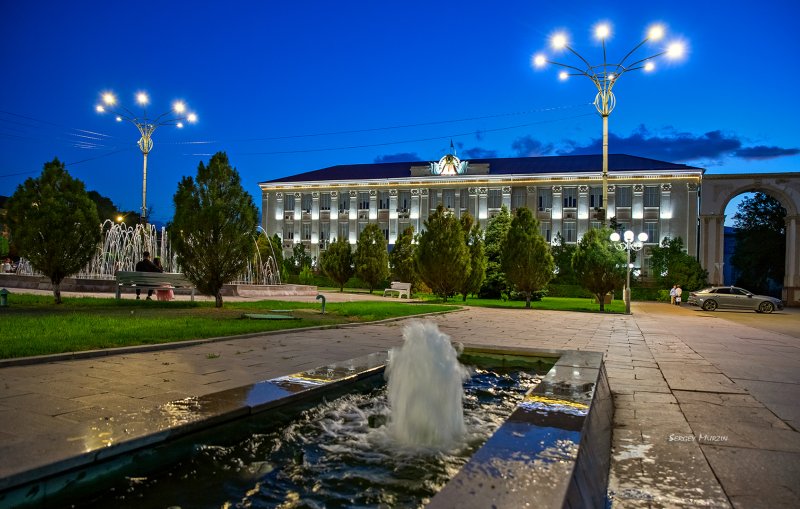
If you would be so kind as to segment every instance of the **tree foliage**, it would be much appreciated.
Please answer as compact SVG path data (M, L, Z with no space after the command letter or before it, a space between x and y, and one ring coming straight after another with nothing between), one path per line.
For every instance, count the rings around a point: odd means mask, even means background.
M389 273L388 263L387 242L381 229L376 223L369 223L361 233L358 239L356 252L354 256L355 272L357 277L366 283L369 289L370 293L382 282L388 277Z
M412 293L418 289L419 285L420 279L416 271L414 259L415 244L413 243L414 237L414 231L413 226L408 226L397 238L391 252L388 256L391 277L394 281L407 282L412 284Z
M423 282L429 286L435 295L445 300L460 291L464 284L464 280L469 276L470 264L469 253L460 222L454 215L446 211L440 204L425 222L425 230L419 236L418 243L415 253L416 268Z
M587 230L578 245L572 260L572 265L576 278L581 285L596 296L600 304L600 310L604 312L604 298L606 294L623 285L626 277L626 255L613 247L609 239L612 230L606 228L594 229Z
M303 268L311 267L313 263L313 259L303 243L297 243L293 245L292 252L292 256L286 259L284 263L287 273L295 275L299 275Z
M501 267L502 245L511 226L511 217L507 208L503 205L499 214L489 220L485 233L484 249L487 262L485 278L479 291L480 298L500 298L504 293L508 294L509 286Z
M486 267L486 260L482 230L469 213L465 213L460 220L466 243L469 255L469 274L465 279L462 287L458 290L465 302L468 295L479 291L485 277Z
M238 171L230 165L227 155L222 151L212 156L207 166L200 162L195 179L189 176L182 179L174 196L175 215L168 229L173 248L184 274L197 288L201 293L215 296L215 307L222 307L223 303L221 292L223 285L235 280L246 270L248 261L252 260L256 248L252 237L257 225L257 210L250 194L243 189Z
M553 277L554 261L548 245L542 236L539 229L539 223L527 207L517 208L515 215L502 246L501 266L505 275L506 280L519 292L525 296L526 308L530 308L531 297L533 293L544 288Z
M651 248L650 264L654 276L659 285L669 288L676 284L680 285L682 289L691 291L699 289L707 285L707 271L702 268L698 260L686 253L681 237L671 238L665 237L662 241L660 246Z
M267 261L270 257L274 259L275 267L279 272L279 274L282 282L285 278L286 272L285 273L282 245L280 237L276 234L270 237L264 233L257 236L256 246L258 253L258 257L262 265L267 263ZM258 263L258 261L254 256L254 262Z
M346 238L339 238L329 244L329 247L320 255L320 266L323 272L339 286L342 293L344 285L355 273L353 256L349 242Z
M744 198L733 217L736 230L736 248L731 261L738 274L736 284L757 293L770 293L770 289L782 285L785 272L785 255L786 245L785 224L786 210L775 198L760 192L753 196Z
M578 284L572 267L572 259L576 250L576 245L566 243L560 231L554 238L553 244L551 248L551 253L553 257L556 275L553 281L558 284L571 285Z
M70 176L61 162L57 158L45 164L42 174L37 178L30 178L20 185L7 203L7 221L13 242L16 246L20 255L26 258L34 269L50 278L56 305L61 303L60 285L63 279L80 271L94 256L100 241L100 229L96 206L89 197L82 182Z

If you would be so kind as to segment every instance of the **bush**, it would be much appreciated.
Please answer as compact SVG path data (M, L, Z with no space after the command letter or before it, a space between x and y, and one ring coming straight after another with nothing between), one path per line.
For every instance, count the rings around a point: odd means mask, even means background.
M593 294L581 286L577 285L572 285L550 284L547 290L547 295L553 297L585 298L594 298Z

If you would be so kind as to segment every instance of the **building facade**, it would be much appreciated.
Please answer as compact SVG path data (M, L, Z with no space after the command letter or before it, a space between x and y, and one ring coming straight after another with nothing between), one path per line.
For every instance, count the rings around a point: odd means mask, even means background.
M304 244L313 257L317 257L334 239L345 237L353 245L366 224L377 223L391 246L406 227L412 226L417 233L424 228L424 222L440 203L458 217L468 212L484 227L505 206L511 211L524 206L534 211L545 239L553 243L559 233L565 243L575 244L589 228L601 226L603 202L600 155L482 159L461 161L451 153L436 162L383 163L335 166L259 183L262 193L262 225L269 235L278 234L288 256L295 244ZM696 167L619 154L609 156L607 217L615 217L621 228L649 234L648 245L658 245L664 237L682 237L690 255L696 255L698 234L698 193L703 170ZM646 276L646 263L641 265Z

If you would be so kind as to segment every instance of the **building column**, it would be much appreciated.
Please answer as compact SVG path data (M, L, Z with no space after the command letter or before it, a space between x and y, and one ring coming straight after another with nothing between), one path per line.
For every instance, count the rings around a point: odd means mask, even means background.
M795 215L785 217L786 245L784 286L782 298L788 306L800 306L800 252L798 249L800 242L800 216Z
M480 226L485 229L488 223L488 188L482 187L483 188L478 188L477 215Z
M319 221L319 209L320 193L315 191L316 192L312 192L311 225L311 244L312 256L319 258L319 234L320 230Z
M659 231L660 239L651 239L651 242L654 242L660 245L661 240L665 237L675 238L671 230L671 222L673 215L671 200L672 183L665 183L660 186L661 193L660 198L659 223Z
M608 203L605 203L604 206L606 209L606 225L608 225L608 220L612 217L616 217L615 206L615 185L607 185L607 199Z
M640 184L635 184L632 189L631 224L630 228L636 235L643 231L643 227L644 209L643 200L644 186Z
M281 240L283 242L284 212L284 193L280 192L276 192L275 197L275 206L274 217L275 231L272 233L277 233Z
M329 239L331 242L334 238L338 240L339 236L338 227L338 220L339 216L338 205L338 191L330 191L331 208L329 213L330 231L330 237Z
M420 209L420 189L411 189L411 204L409 214L410 222L414 229L415 233L421 232Z
M505 186L501 188L502 196L502 204L506 207L509 212L511 212L511 186Z
M688 195L687 197L686 224L686 236L685 241L687 249L687 253L693 256L697 256L701 247L698 246L698 229L700 226L693 218L699 217L699 206L698 195L699 185L696 183L686 183ZM720 246L723 246L722 237L720 237ZM700 236L706 237L701 231ZM724 231L720 235L724 235ZM703 241L701 239L701 246ZM704 264L704 267L708 269Z
M456 217L460 219L461 218L460 195L461 191L462 193L462 188L456 188L454 191L454 212Z
M398 232L398 214L397 210L398 206L398 191L395 189L390 189L389 192L389 244L395 244L397 238L401 232Z
M589 199L589 193L590 187L587 185L578 185L577 222L576 240L581 238L589 229L590 206Z
M723 257L724 235L724 215L706 215L700 216L701 224L702 247L700 263L703 268L708 271L710 284L719 286L724 284Z
M349 190L350 204L348 216L349 224L349 244L356 244L358 236L358 193L354 190Z
M551 222L551 237L554 238L557 233L561 233L562 237L564 236L562 232L563 210L562 186L558 185L556 186L552 186L552 199Z

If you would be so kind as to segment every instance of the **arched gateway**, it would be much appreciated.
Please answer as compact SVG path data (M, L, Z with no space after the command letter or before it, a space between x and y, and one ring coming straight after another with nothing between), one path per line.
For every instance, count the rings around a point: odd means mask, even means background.
M782 298L790 306L800 306L800 215L800 172L791 173L703 175L700 196L700 262L709 274L709 281L715 285L723 285L723 259L725 207L732 198L742 193L753 192L763 192L777 199L787 211L786 222L786 264Z

